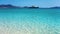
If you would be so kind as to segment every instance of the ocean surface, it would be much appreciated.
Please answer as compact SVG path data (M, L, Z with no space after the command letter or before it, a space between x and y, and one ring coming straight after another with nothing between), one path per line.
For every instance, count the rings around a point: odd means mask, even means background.
M0 34L60 34L60 9L27 9L23 8L25 9L0 9Z

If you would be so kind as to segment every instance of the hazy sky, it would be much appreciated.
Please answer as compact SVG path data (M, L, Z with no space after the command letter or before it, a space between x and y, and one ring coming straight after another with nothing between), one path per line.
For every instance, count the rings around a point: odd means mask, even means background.
M10 4L18 6L29 6L33 5L41 7L51 7L56 6L60 6L60 0L0 0L0 4Z

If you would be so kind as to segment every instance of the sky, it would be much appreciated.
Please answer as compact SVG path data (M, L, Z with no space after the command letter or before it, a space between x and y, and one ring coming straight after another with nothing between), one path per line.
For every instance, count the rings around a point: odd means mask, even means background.
M42 7L49 7L60 6L60 0L0 0L0 4L10 4L18 6L33 6L31 5Z

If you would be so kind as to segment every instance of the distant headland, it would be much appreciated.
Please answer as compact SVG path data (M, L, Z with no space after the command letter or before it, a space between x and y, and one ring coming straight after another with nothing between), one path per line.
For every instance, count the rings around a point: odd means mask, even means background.
M11 4L6 5L2 4L1 6L0 4L0 8L19 8L21 7L11 5Z
M25 7L15 6L10 4L4 5L5 4L1 5L0 4L0 8L38 8L40 7L30 6L32 7L23 6Z
M19 7L21 6L16 6L9 4L6 5L2 4L1 6L0 4L0 8L31 8L36 9L41 7L32 6L28 7L29 6ZM49 8L41 8L44 9L60 9L60 7L51 7Z
M60 9L60 7L51 7L49 8L56 9Z
M25 6L22 8L38 8L40 7L33 6L29 7Z

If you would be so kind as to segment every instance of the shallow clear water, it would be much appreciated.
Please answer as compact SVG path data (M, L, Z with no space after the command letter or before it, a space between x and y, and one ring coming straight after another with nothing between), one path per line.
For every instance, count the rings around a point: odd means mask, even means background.
M60 9L0 9L0 34L60 34Z

